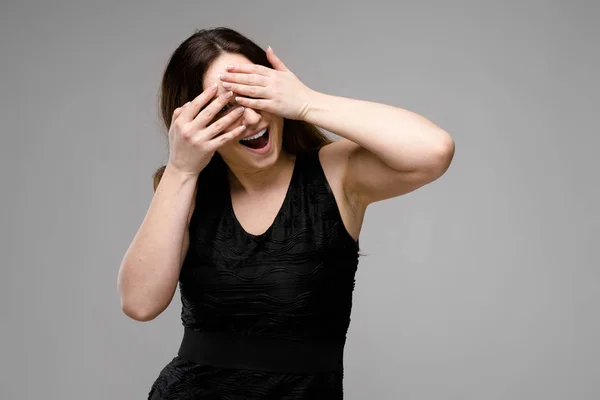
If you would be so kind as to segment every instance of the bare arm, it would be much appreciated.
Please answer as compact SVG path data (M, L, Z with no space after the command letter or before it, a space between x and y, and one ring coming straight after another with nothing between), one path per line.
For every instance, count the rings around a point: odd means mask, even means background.
M232 108L225 116L220 112L230 100L232 93L227 91L211 101L217 91L217 85L212 85L191 101L174 110L169 129L169 161L157 186L155 178L155 194L144 219L121 263L118 276L118 286L122 308L125 314L138 321L148 321L154 319L168 307L176 290L182 264L189 245L188 229L194 206L197 181L201 172L211 159L219 147L231 141L240 139L245 132L245 125L231 126L242 117L244 107Z
M171 166L167 166L161 179L145 217L122 261L118 277L118 286L123 312L134 320L147 321L154 319L167 308L172 299L176 289L182 263L189 247L189 222L194 209L197 175L180 172Z
M274 69L259 65L235 64L227 67L227 73L220 74L221 83L236 93L236 101L243 106L265 111L288 118L302 120L341 136L342 140L327 146L324 150L327 158L333 158L338 171L337 176L343 184L345 195L351 202L355 210L359 211L371 203L405 194L433 181L445 173L454 157L455 145L451 135L426 118L411 111L384 104L324 94L310 89L295 76L275 54L272 48L267 48L267 57Z
M435 180L445 173L453 159L455 148L453 138L445 131L424 117L410 111L387 105L313 92L313 102L303 119L339 135L342 139L329 146L326 152L338 159L347 196L352 199L357 207L364 208L370 203L398 196L412 191Z

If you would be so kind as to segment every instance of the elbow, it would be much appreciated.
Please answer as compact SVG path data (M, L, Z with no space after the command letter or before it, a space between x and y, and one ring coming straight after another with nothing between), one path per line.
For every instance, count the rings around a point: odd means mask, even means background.
M432 152L430 169L435 177L436 179L441 176L447 171L450 166L454 157L455 151L455 143L453 139L448 134L445 139L441 140L436 147Z
M160 313L160 311L153 310L148 307L132 304L128 302L121 301L121 308L124 314L130 318L136 321L141 322L146 322L151 321L157 317Z
M144 288L134 284L127 278L122 265L119 271L117 282L117 288L119 296L121 311L128 317L136 321L143 322L147 322L156 318L166 307L161 308L159 304L146 294L143 293L147 291Z
M146 322L150 321L156 318L164 309L159 307L155 304L153 306L152 302L142 296L138 293L132 293L130 288L126 291L120 281L118 285L121 310L127 316L135 321Z

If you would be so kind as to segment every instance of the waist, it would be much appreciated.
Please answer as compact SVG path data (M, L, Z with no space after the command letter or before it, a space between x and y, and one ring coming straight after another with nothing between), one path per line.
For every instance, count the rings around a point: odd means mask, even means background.
M281 339L260 337L247 337L224 333L195 331L186 327L178 354L181 357L196 363L226 368L256 370L285 373L311 373L331 371L339 371L343 369L343 359L344 343L311 341L301 342Z

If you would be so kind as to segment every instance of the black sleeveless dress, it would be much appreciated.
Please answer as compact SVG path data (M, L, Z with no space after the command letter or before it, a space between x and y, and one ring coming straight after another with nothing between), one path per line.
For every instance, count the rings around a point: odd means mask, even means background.
M349 325L358 259L358 244L345 229L334 197L318 158L318 151L297 155L290 185L284 201L272 225L261 236L247 233L237 220L233 211L226 170L222 161L204 170L199 178L195 210L189 223L190 247L182 268L179 281L182 304L183 340L178 354L160 373L150 390L148 399L343 399L343 352Z

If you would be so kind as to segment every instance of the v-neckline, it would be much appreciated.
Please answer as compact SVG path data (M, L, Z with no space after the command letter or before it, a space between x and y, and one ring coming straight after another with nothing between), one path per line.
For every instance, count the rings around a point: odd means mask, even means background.
M296 155L294 161L293 171L282 203L273 220L264 232L259 234L254 234L247 231L243 226L237 217L234 211L231 191L231 187L227 173L225 177L226 181L226 191L228 202L228 210L231 217L238 229L246 236L254 240L260 239L268 235L281 217L284 209L289 201L295 182L296 176L298 173L298 162L299 155Z

